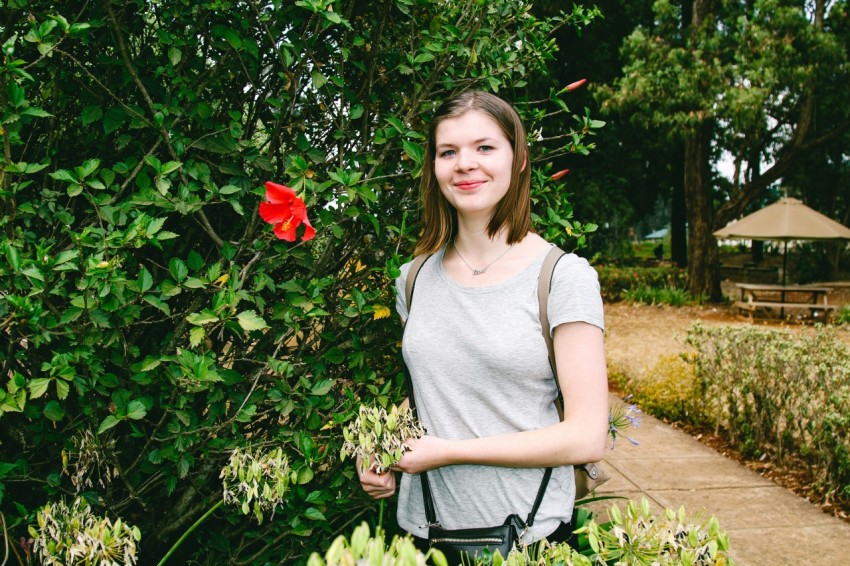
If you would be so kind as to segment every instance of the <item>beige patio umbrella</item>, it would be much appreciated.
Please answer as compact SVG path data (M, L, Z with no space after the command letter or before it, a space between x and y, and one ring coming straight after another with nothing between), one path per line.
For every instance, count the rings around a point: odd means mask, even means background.
M787 243L791 240L819 240L850 239L850 229L807 206L796 198L782 198L777 202L757 211L714 232L717 238L735 238L757 240L776 240L784 242L783 270L783 285L785 285L785 276L787 269Z

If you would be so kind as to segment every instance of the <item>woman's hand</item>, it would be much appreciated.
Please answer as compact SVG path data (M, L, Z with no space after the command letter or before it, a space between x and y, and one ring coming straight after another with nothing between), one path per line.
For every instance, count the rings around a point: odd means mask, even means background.
M384 499L392 497L395 493L396 489L396 481L395 474L391 471L386 471L380 474L373 471L372 465L364 472L361 471L361 459L358 455L356 462L356 468L358 472L361 486L368 495L375 499Z
M408 439L405 443L408 447L401 459L392 469L411 474L416 474L453 463L450 458L450 441L432 436L427 435L417 439Z

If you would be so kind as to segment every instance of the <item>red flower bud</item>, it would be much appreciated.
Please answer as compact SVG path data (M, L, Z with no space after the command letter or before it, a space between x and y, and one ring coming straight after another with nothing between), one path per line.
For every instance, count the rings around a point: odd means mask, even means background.
M564 169L553 174L551 177L552 180L558 180L560 179L570 172L570 169Z
M581 79L572 83L571 83L565 87L565 91L570 92L579 88L584 85L587 81L587 79Z

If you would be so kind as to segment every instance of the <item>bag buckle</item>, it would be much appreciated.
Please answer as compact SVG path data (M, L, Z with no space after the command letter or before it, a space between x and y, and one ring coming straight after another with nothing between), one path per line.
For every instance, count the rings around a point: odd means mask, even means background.
M523 540L524 536L528 533L529 528L527 524L523 529L518 535L518 542L524 544L525 544Z

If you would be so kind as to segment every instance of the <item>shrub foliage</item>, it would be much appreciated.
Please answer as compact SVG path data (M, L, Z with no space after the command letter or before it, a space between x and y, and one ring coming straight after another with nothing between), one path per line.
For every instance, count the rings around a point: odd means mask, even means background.
M604 301L609 302L615 302L623 300L631 300L639 302L670 304L677 306L692 302L685 291L686 283L686 272L681 268L670 266L649 267L627 266L621 266L616 264L596 265Z
M850 357L850 349L828 327L796 338L787 331L749 326L704 326L697 323L688 332L688 343L696 349L695 370L703 392L703 411L716 427L722 428L748 456L764 455L781 460L788 456L800 457L812 466L816 484L828 499L850 500Z
M543 20L533 17L525 1L318 0L80 1L13 0L5 3L0 76L2 131L0 286L0 507L17 542L46 502L82 496L102 515L127 520L141 531L141 555L150 563L222 498L220 474L234 449L248 445L259 453L281 448L290 474L286 499L261 525L224 505L183 546L183 562L193 553L215 563L293 563L345 531L372 505L355 487L353 466L338 462L343 428L364 400L385 406L403 397L389 283L409 253L416 217L416 178L422 165L422 134L434 103L459 88L482 87L518 100L533 133L536 218L541 232L566 246L579 242L587 226L575 221L562 193L546 188L552 155L590 150L583 137L602 124L577 113L573 132L548 132L542 123L550 112L568 112L566 90L554 85L539 103L523 102L527 76L543 77L556 47L551 35L561 26L589 23L596 11L575 7L571 13ZM289 185L304 197L317 237L309 242L278 242L256 213L266 179Z

